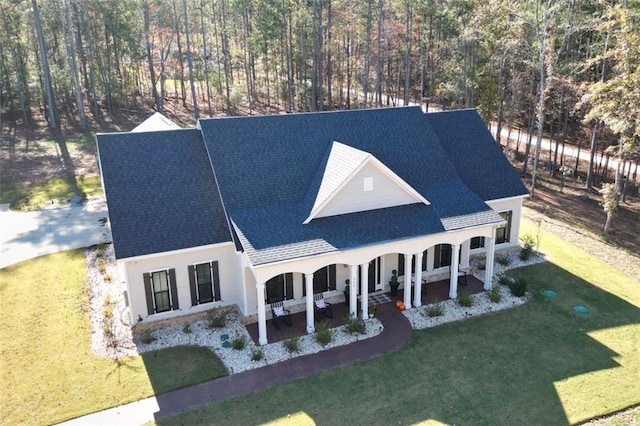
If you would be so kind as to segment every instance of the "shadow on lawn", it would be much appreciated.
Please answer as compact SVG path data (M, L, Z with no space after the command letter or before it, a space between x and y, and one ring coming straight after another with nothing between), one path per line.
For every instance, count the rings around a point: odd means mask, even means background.
M254 424L270 422L297 413L323 424L361 424L414 423L433 419L449 424L559 424L574 423L640 403L637 380L634 376L638 362L632 341L605 345L594 334L606 333L615 339L615 328L639 323L640 311L637 306L601 289L555 265L548 263L513 271L513 275L527 277L533 297L527 305L515 309L413 333L410 343L398 351L373 359L287 383L238 398L210 405L182 416L168 419L160 424L192 424L219 418L230 424ZM576 303L590 308L589 315L580 315L570 309ZM541 294L548 287L558 292L558 297L550 298ZM177 408L172 402L163 416L163 406L156 417L160 419ZM331 358L331 350L324 355ZM295 369L295 361L289 361Z

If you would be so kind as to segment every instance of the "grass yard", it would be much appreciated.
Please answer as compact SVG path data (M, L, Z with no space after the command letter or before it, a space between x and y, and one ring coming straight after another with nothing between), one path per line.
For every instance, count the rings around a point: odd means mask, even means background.
M157 422L162 425L205 424L418 424L436 422L455 424L555 425L580 422L620 410L640 403L640 283L622 275L608 265L549 234L542 234L542 247L550 256L551 262L514 271L514 275L526 277L534 298L523 307L415 333L407 346L391 354L212 405ZM592 311L587 315L576 314L570 308L576 304L587 306ZM556 289L559 297L549 298L540 293L545 289ZM525 224L522 234L535 231L530 224Z
M49 180L43 183L34 184L4 181L0 193L0 203L10 203L13 210L31 211L39 209L48 203L53 199L64 201L69 199L74 196L81 196L101 194L102 190L101 184L99 176L79 176L75 180L64 178L57 178Z
M90 331L87 307L85 258L82 250L73 250L31 260L0 270L0 374L2 385L0 393L0 424L50 424L178 388L226 375L226 369L217 356L207 349L190 347L181 347L148 353L142 356L115 360L109 360L93 355L90 348Z

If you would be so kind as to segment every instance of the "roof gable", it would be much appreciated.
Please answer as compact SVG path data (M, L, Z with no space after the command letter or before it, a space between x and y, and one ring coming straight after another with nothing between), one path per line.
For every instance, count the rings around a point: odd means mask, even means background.
M151 116L130 131L133 132L150 132L155 131L178 130L182 128L161 113L157 112Z
M322 177L311 212L304 223L308 223L315 218L317 218L417 203L429 204L420 194L370 153L360 150L334 140L331 146L327 161L321 163Z

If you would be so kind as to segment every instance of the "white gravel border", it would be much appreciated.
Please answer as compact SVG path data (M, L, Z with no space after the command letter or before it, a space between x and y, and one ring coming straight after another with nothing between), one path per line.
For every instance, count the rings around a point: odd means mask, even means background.
M442 308L442 315L434 317L428 317L427 310L435 303L403 311L404 316L410 321L413 329L420 329L431 328L443 324L502 310L513 308L525 304L530 298L529 292L523 297L514 297L508 288L499 284L498 279L501 274L507 270L539 263L546 261L544 254L535 252L526 262L519 259L520 249L507 251L496 253L492 285L500 287L501 300L497 303L490 301L488 292L471 295L474 302L472 307L462 307L454 300L450 299L439 303ZM479 265L483 264L485 260L484 254L470 258L470 267L474 276L484 282L484 270L479 270ZM496 260L500 257L508 258L508 265L502 265ZM463 287L458 286L459 293Z
M255 345L242 322L240 314L231 311L227 315L225 328L209 329L207 319L176 323L165 326L159 326L151 331L156 340L146 344L142 342L141 335L132 333L127 310L123 294L126 287L118 276L112 245L106 244L101 247L104 251L102 258L106 263L106 273L113 278L106 282L98 268L99 261L96 255L96 246L85 250L88 274L88 294L90 302L91 338L92 351L97 355L112 359L129 356L133 356L150 351L177 346L189 345L205 347L213 350L225 365L231 374L265 366L303 355L311 354L377 336L383 329L382 323L374 317L366 320L366 334L352 335L345 332L343 326L333 329L333 340L324 347L317 342L314 334L301 336L298 343L298 351L292 354L283 345L283 341L260 346ZM114 320L110 322L114 337L106 336L103 329L105 300L107 294L113 305ZM225 333L230 341L235 338L244 336L246 347L242 351L223 347L222 337ZM259 348L263 350L264 356L261 361L252 361L252 353ZM184 331L185 324L189 324L190 334Z
M301 336L298 343L298 352L290 353L280 341L259 347L254 344L237 312L228 313L225 328L211 329L205 319L180 322L152 329L154 342L143 344L140 335L132 333L124 295L126 287L118 275L112 244L105 244L101 246L103 263L106 268L104 274L99 271L100 260L96 256L97 246L86 250L88 282L88 294L90 302L91 340L92 351L99 356L112 359L135 355L159 349L185 345L201 346L213 350L226 366L230 374L237 373L287 360L295 357L314 353L377 336L383 329L382 323L374 317L366 320L366 335L351 335L345 332L343 326L333 329L333 340L324 347L317 342L314 334ZM514 307L526 303L529 297L519 298L511 296L509 290L501 287L502 300L498 303L491 302L486 292L472 296L475 305L466 309L453 300L442 301L443 316L428 318L426 311L430 305L403 311L414 329L430 328L441 324ZM526 262L519 261L519 250L513 250L507 253L496 253L496 260L500 256L508 256L510 260L509 266L503 266L496 262L494 268L494 285L499 285L496 278L506 270L545 261L544 256L535 254ZM243 335L247 346L241 350L223 347L223 335L228 335L228 341ZM113 336L106 336L104 324L105 300L108 296L113 308L113 319L108 324ZM480 279L484 280L484 271L477 268L484 260L484 255L472 257L470 264L473 274ZM263 360L253 362L252 357L255 350L263 350ZM185 332L185 324L189 324L190 332ZM104 280L107 275L111 280Z

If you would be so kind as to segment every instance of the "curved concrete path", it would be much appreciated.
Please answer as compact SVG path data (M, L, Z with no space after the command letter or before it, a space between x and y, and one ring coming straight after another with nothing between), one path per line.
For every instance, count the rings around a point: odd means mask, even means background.
M103 197L93 197L81 205L52 206L51 208L30 212L18 212L9 210L9 204L0 204L0 269L28 259L61 251L85 247L111 241L111 235L109 223L100 220L108 217L106 203Z
M292 380L309 376L321 372L385 354L401 347L409 340L412 334L411 325L404 315L390 302L382 305L378 305L377 318L384 324L384 329L378 336L343 346L312 354L213 380L84 416L62 423L66 425L138 425L202 407L206 405L267 388Z

